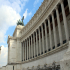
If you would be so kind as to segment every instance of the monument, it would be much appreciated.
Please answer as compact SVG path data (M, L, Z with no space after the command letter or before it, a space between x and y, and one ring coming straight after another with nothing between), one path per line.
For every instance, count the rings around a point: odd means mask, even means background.
M23 21L24 17L23 16L22 21L19 20L16 27L14 32L13 35L14 36L8 36L8 42L7 40L8 46L8 64L0 69L1 70L70 70L70 0L44 0L42 4L32 18L27 24L26 26L23 26Z

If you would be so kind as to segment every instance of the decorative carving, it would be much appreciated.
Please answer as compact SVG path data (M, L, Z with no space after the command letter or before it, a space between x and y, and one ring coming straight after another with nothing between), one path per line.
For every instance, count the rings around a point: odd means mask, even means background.
M47 64L45 64L44 66L46 69L47 65Z
M56 70L56 62L54 61L52 65L52 69Z
M39 66L38 64L37 69L40 69L40 65Z

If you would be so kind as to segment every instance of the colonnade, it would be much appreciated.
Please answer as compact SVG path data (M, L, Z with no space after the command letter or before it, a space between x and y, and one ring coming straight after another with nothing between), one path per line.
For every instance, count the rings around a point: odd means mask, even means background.
M23 53L22 56L23 54L22 59L24 61L31 59L32 59L41 55L47 52L52 50L53 48L52 43L52 39L51 28L50 17L48 16L46 20L45 20L41 26L40 25L38 29L35 30L37 31L32 32L34 33L30 35L32 36L30 36L26 39L24 40L22 44L23 44L22 47L23 51L21 52ZM63 21L65 33L66 39L66 41L69 41L69 34L67 25L67 21L66 17L65 10L63 2L63 0L60 0L60 3L62 11ZM58 25L58 30L59 34L58 32L59 35L60 45L64 44L63 43L62 35L61 28L61 24L59 15L58 6L55 7L56 14L57 16L56 17ZM50 14L52 18L53 31L54 39L54 46L55 44L54 48L57 48L57 43L58 45L57 40L56 29L55 25L54 12L54 11L50 13L52 14ZM69 5L70 1L70 0L68 0L69 11L70 9L70 3ZM48 36L49 34L49 47L48 44L48 37L47 39Z

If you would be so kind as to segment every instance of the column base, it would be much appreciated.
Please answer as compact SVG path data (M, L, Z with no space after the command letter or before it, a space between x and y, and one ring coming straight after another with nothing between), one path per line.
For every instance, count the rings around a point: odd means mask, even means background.
M32 59L32 57L29 58Z
M40 54L37 55L40 56Z
M46 49L45 54L47 51Z
M57 47L61 46L60 45L60 44L61 43L57 44Z
M51 51L51 49L48 49L48 51Z
M54 45L52 49L55 49L55 47Z
M34 56L33 57L34 59Z
M34 56L37 57L37 56L38 55Z
M44 52L40 53L43 54L43 53Z
M64 40L63 43L64 44L68 41Z

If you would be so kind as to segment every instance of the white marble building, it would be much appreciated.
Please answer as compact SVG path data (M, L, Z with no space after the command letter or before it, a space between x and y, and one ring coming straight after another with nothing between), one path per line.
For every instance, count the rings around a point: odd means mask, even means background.
M70 38L70 31L69 33L70 27L70 0L44 0L44 1L32 18L27 24L28 25L24 26L18 25L15 30L12 37L10 36L8 36L8 42L7 40L8 46L8 62L7 66L5 66L1 68L0 69L1 70L30 70L28 69L35 70L44 70L42 69L47 70L70 70L70 40L69 42Z

